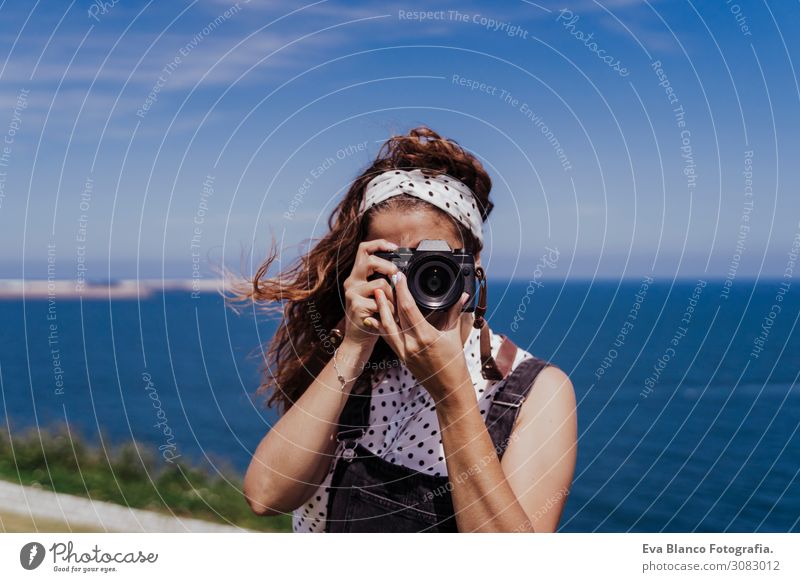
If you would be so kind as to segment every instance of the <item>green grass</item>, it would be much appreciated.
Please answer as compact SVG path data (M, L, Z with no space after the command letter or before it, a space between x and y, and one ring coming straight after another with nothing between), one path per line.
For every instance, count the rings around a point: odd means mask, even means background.
M0 433L0 479L24 485L38 485L43 489L106 501L126 506L227 524L262 531L291 531L291 516L260 517L252 513L243 496L241 481L232 469L224 467L212 471L178 461L173 464L166 462L149 448L134 441L103 450L100 446L88 446L62 424L44 429L31 430L9 437L7 432Z

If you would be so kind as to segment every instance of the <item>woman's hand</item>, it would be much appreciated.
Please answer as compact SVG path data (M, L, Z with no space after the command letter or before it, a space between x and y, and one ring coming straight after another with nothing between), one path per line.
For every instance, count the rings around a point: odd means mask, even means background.
M383 288L375 292L380 318L380 330L395 353L427 390L436 403L471 381L467 369L460 323L460 317L464 304L469 296L464 292L459 300L447 311L442 330L430 324L422 314L408 288L406 278L401 271L397 273L394 289L397 317L395 321L393 306Z
M379 322L373 317L378 311L378 306L374 297L376 290L382 290L386 293L391 293L391 287L388 281L382 277L368 282L367 277L376 271L389 277L398 272L398 268L392 262L374 255L377 251L394 251L398 246L382 238L360 243L350 275L343 283L345 302L345 328L344 339L355 343L371 351L379 336L378 332Z

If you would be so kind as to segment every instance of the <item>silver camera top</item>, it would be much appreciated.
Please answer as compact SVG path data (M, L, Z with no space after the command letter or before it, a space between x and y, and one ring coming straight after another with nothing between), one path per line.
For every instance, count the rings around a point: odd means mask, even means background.
M433 239L423 239L418 245L415 250L418 251L428 251L451 252L452 250L449 245L445 240Z

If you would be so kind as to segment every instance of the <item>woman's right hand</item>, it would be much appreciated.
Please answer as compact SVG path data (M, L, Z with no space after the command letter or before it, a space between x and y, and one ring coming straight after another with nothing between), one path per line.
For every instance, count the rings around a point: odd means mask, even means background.
M387 298L393 298L393 290L388 281L381 277L368 282L367 277L376 272L380 273L389 277L398 272L398 267L391 262L372 254L379 251L395 251L399 246L384 239L369 240L359 244L351 274L343 283L345 302L345 327L344 340L355 342L363 347L372 348L380 335L378 331L378 322L373 316L380 311L374 296L375 289L382 289ZM394 316L394 305L390 302L391 311Z

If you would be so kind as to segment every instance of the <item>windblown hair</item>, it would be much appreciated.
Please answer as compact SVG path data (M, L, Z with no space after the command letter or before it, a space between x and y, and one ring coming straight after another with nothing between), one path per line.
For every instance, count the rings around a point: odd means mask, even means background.
M419 126L402 135L391 136L382 146L373 162L353 182L328 219L329 232L293 265L276 276L266 276L278 253L274 241L268 255L252 278L245 278L226 299L230 303L252 303L258 311L282 311L283 315L278 328L263 354L262 379L257 394L269 394L267 407L279 402L284 413L301 396L332 356L334 348L330 332L343 319L345 304L342 284L351 272L358 246L367 233L370 220L376 213L392 209L425 208L433 211L456 227L466 250L475 254L481 252L481 244L468 230L443 211L429 203L405 194L392 197L359 216L359 208L367 182L386 170L423 168L434 173L445 173L465 183L477 197L484 221L494 205L489 199L491 179L477 158L452 140L443 138L427 126ZM380 338L354 388L358 392L368 386L375 371L386 369L386 362L393 355L388 345Z

